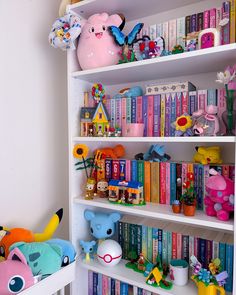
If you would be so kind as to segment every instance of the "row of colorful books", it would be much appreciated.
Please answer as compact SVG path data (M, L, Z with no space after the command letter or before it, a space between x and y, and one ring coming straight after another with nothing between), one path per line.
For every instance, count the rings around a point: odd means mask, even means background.
M225 289L230 292L232 292L233 270L233 264L234 246L233 235L220 232L205 230L201 228L191 227L179 224L175 224L156 220L153 222L144 218L141 221L139 217L125 215L118 224L118 240L123 250L123 259L129 259L130 251L134 251L139 255L141 252L147 260L154 263L158 254L165 265L169 264L171 259L184 259L189 263L189 258L193 255L195 255L205 268L207 267L210 261L216 258L220 258L224 270L227 270L229 277Z
M146 290L128 284L101 274L90 271L88 273L88 295L159 295Z
M188 171L194 173L194 191L197 196L197 208L201 210L205 207L203 203L205 195L204 189L206 180L209 176L209 170L213 168L223 175L233 180L235 179L235 169L234 165L225 164L213 165L203 165L198 163L182 162L152 162L139 160L119 159L102 159L97 162L97 164L100 168L97 176L97 180L104 179L108 181L112 179L118 180L135 181L139 181L144 187L144 197L146 202L150 202L169 205L173 203L173 201L180 198L184 191L183 184L186 180Z
M223 129L223 122L221 119L222 114L226 109L225 93L224 89L217 91L217 89L209 89L205 90L162 93L157 93L154 95L148 95L136 97L112 98L106 100L106 108L110 117L110 123L111 127L117 127L122 129L120 130L125 130L127 124L132 123L144 123L144 132L143 136L154 137L175 136L175 128L171 125L177 120L175 119L185 113L192 115L196 111L199 109L206 110L206 107L211 104L218 106L218 116L220 119L220 124Z
M210 28L216 28L219 30L221 37L221 45L232 43L236 42L236 1L233 0L223 2L221 7L214 8L176 19L171 20L163 23L146 26L142 29L140 36L141 37L144 35L149 35L151 39L155 40L158 36L162 36L165 40L166 50L172 50L174 46L178 44L185 48L186 43L185 39L188 35ZM220 25L220 22L224 19L230 20L223 26Z

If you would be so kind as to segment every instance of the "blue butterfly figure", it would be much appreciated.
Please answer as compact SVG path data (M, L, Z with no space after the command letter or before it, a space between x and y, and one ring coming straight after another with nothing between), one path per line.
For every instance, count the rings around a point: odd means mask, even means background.
M115 41L118 45L123 47L122 51L123 59L124 57L124 62L131 61L132 61L130 56L129 58L130 52L130 51L129 47L132 46L135 41L137 36L143 27L144 24L143 23L139 23L135 25L131 32L127 35L124 34L118 27L114 26L110 26L109 29Z

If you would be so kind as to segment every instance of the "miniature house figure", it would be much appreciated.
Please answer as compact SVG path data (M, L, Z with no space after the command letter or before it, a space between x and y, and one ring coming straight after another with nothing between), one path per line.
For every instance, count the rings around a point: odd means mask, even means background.
M97 106L95 112L93 116L92 121L94 125L95 135L99 136L103 136L108 132L109 126L109 116L107 111L103 103L100 101Z
M81 136L93 136L94 129L92 119L94 115L96 108L94 107L82 107L81 110L80 114L81 128Z

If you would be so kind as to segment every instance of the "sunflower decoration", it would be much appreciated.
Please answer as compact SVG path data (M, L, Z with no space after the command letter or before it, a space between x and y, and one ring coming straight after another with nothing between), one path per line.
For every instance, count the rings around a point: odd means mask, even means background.
M179 117L178 116L176 120L172 125L172 127L175 128L175 136L192 136L193 134L191 127L192 127L193 123L190 115L186 114L184 114Z

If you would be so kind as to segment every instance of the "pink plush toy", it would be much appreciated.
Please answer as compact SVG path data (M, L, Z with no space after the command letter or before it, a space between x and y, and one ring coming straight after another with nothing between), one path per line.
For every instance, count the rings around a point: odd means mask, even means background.
M0 294L3 295L17 294L24 290L24 289L28 288L34 284L34 280L32 272L30 268L27 264L27 262L24 256L18 248L16 248L10 252L6 261L0 263Z
M109 26L114 25L118 27L122 25L123 21L119 15L115 14L110 16L106 13L100 14L95 14L89 17L88 20L82 21L82 29L79 40L78 45L77 52L78 60L80 65L83 70L112 65L114 65L118 63L120 57L119 52L120 52L120 48L115 42L108 29Z
M206 214L209 216L217 216L218 220L227 221L229 218L230 212L234 212L234 182L227 177L221 175L216 171L214 169L210 169L210 174L213 174L206 180L206 191L207 195L205 198L204 202L206 206Z

